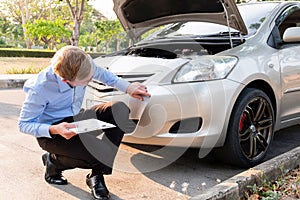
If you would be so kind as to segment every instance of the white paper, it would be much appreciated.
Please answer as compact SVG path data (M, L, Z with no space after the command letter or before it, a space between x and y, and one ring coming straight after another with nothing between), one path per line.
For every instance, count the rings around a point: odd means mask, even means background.
M115 125L102 121L95 119L89 119L85 120L82 120L71 123L76 125L76 128L73 128L69 129L69 130L78 134L83 133L89 132L92 131L99 130L116 127Z

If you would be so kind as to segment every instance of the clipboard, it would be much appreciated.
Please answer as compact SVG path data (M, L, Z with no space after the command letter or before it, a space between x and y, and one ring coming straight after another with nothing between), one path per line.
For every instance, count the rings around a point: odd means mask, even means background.
M69 130L78 134L85 133L97 130L101 130L111 128L117 127L115 125L96 119L91 118L93 119L82 120L71 123L76 125L76 128L73 128L69 129Z

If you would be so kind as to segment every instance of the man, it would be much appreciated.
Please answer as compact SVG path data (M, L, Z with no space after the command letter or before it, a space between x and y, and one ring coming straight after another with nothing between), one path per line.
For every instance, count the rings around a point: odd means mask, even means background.
M86 110L80 109L83 99L86 86L92 79L96 79L119 90L127 93L133 97L143 101L145 97L151 97L145 86L137 82L131 84L125 80L120 78L101 67L97 67L89 55L79 48L72 46L67 46L57 51L51 61L51 65L43 70L35 77L25 82L24 89L26 96L20 114L18 124L21 132L32 134L36 137L41 148L48 152L42 156L43 164L46 166L45 179L48 183L53 184L63 185L68 183L66 179L62 176L62 172L67 169L80 168L91 169L91 173L86 176L86 183L90 187L92 194L95 199L109 199L110 195L105 183L103 174L111 174L113 163L124 133L128 130L132 129L134 125L129 119L129 109L123 102L113 102L102 104ZM77 127L73 122L89 119L93 118L114 124L116 128L104 129L104 133L100 130L82 134L77 134L72 129ZM102 134L102 139L98 139L99 134Z

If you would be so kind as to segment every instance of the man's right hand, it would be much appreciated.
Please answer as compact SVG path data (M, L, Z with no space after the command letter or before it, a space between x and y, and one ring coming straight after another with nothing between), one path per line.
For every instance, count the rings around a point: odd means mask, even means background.
M53 135L60 135L66 139L68 140L74 136L77 135L77 134L72 131L71 131L68 129L75 128L76 128L76 125L74 124L69 123L65 122L62 122L62 123L55 125L51 125L49 129L49 132Z
M148 93L147 89L148 88L141 83L139 82L134 82L130 84L129 87L128 87L126 92L133 97L138 99L142 101L144 100L144 97L148 97L152 96Z

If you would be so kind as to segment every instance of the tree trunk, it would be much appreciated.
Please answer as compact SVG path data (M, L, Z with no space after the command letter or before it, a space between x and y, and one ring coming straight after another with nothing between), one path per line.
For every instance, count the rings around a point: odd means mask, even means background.
M26 1L18 1L18 6L20 10L21 14L22 22L23 27L24 37L26 41L26 45L28 49L32 49L31 48L32 43L30 39L27 35L26 33L26 29L24 25L26 24L30 17L29 4L29 0L24 0Z
M69 7L69 9L72 15L74 23L73 32L73 34L71 38L71 44L74 46L78 46L79 39L80 35L80 29L81 23L83 19L84 4L85 0L81 0L81 4L79 9L79 1L77 0L75 2L75 6L72 6L70 0L66 0L67 3Z
M118 52L120 50L121 42L121 40L117 38L117 42L116 49Z
M80 23L82 23L78 20L74 20L73 33L71 39L71 44L74 46L78 46L79 39L80 35Z

